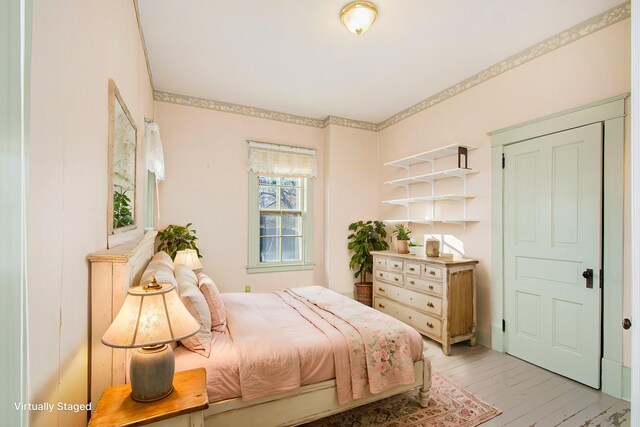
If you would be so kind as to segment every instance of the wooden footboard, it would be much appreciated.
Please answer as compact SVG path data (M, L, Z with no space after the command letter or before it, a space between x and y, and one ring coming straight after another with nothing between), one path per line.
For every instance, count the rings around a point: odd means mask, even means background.
M414 363L414 374L417 381L413 384L396 388L381 394L373 395L342 405L338 404L335 380L325 381L321 383L304 386L296 390L267 397L250 402L246 402L239 398L230 399L210 404L210 408L204 412L205 427L257 425L262 427L277 426L291 426L300 424L324 417L388 397L419 387L420 404L424 407L428 405L431 382L431 365L428 358Z

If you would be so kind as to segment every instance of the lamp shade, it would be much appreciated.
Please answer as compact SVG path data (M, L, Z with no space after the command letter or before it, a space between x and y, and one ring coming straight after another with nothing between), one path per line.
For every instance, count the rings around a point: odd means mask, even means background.
M130 348L159 345L181 340L196 333L199 329L199 325L183 305L177 293L173 284L160 284L156 288L137 286L129 289L123 305L111 325L107 330L102 338L102 342L107 346L119 348Z
M366 1L355 1L344 6L340 13L340 18L344 25L353 33L360 35L368 30L375 20L378 12L377 8L373 3Z
M183 250L177 251L174 261L175 265L181 264L185 265L194 271L198 272L202 270L202 264L201 264L196 250L192 249Z

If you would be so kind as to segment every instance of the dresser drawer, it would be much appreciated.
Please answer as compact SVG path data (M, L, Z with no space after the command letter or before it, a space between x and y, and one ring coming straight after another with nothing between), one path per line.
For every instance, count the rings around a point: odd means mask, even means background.
M412 263L406 262L405 265L405 270L407 274L415 275L416 276L420 276L422 273L421 265L419 264Z
M385 271L377 270L375 275L376 279L387 281L402 286L403 282L403 279L402 274L399 274Z
M408 324L420 331L429 335L439 338L442 336L442 324L440 320L425 314L416 312L409 311L401 311L398 318Z
M440 298L393 286L383 283L376 283L375 286L376 293L379 295L385 295L385 297L409 306L414 307L422 311L428 312L440 317L442 313L442 301Z
M388 260L387 261L387 269L402 272L404 267L404 262L400 260L390 259Z
M374 265L377 267L386 268L387 266L388 259L386 258L375 257L374 260Z
M442 295L442 289L443 287L441 282L427 280L423 279L415 278L407 276L406 285L407 288L423 291L434 294L440 296Z
M373 308L400 320L400 318L403 308L401 305L390 300L376 296Z
M443 275L442 274L442 268L430 266L431 265L424 265L423 268L423 277L438 280L442 280Z

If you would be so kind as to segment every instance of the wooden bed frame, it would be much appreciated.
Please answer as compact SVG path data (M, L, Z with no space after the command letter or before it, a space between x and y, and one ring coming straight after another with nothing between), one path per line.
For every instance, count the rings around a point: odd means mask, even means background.
M104 389L110 386L124 384L126 380L126 368L127 350L107 347L101 343L101 337L117 314L124 300L128 288L137 285L143 272L154 252L154 240L157 232L149 232L132 242L91 254L87 257L91 264L91 325L90 382L91 402L97 403ZM212 403L204 413L204 426L218 427L225 425L255 425L268 426L301 424L419 387L420 404L424 407L428 405L431 382L431 364L426 358L413 364L416 383L353 401L345 405L338 404L335 379L315 384L303 386L296 390L246 402L239 398L230 399Z

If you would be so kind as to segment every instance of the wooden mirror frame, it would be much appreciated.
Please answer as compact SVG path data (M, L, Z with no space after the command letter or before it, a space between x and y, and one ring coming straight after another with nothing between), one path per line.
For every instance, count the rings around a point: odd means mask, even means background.
M107 214L107 231L109 235L125 232L137 228L136 216L136 197L137 193L136 189L137 171L137 128L129 111L114 81L109 79L109 87L108 100L109 104L108 131L108 169ZM116 133L115 129L116 119L115 114L116 106L115 102L118 102L128 121L133 130L134 136L133 169L133 194L131 198L132 214L132 224L116 228L114 226L114 168L115 142Z

